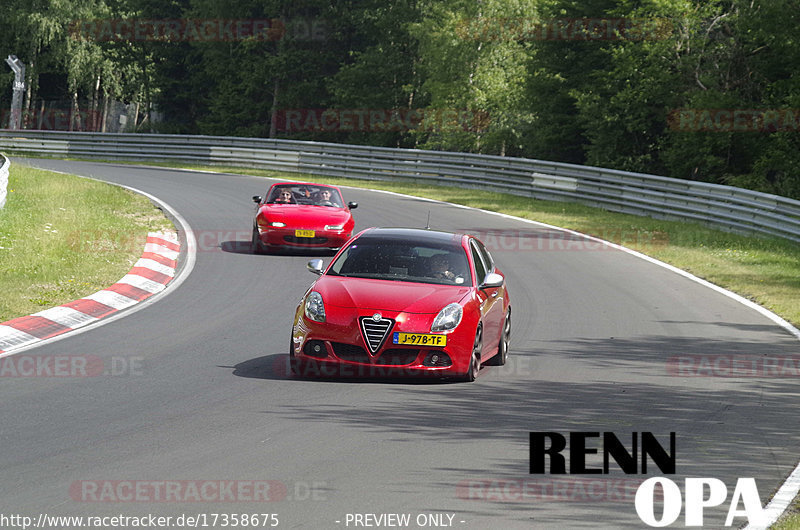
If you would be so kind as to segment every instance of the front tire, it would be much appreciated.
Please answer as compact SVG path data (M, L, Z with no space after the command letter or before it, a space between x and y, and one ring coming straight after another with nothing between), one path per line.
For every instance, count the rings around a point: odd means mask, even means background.
M294 348L293 336L290 340L290 346L288 355L289 357L289 367L290 373L294 376L298 376L300 373L300 369L298 365L298 360L295 355Z
M477 329L472 351L471 354L469 366L466 373L463 377L463 381L468 382L473 382L477 378L480 367L480 358L482 350L483 341L482 332L482 327L480 323Z
M264 248L260 239L260 236L257 228L254 225L250 245L250 249L253 254L264 254L265 252Z

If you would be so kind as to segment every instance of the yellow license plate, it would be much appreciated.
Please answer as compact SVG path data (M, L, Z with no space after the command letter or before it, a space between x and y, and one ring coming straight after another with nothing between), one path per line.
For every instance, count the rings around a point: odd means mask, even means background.
M298 237L302 237L311 238L315 237L315 231L313 230L301 230L297 229L299 230L295 230L295 236Z
M446 345L447 335L431 334L420 334L395 332L393 335L393 343L403 345L437 346L441 347Z

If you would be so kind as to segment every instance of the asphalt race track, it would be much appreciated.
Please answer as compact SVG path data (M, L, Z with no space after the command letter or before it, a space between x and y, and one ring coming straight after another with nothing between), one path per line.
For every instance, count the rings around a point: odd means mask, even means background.
M313 254L254 256L247 251L253 212L251 196L263 194L271 181L259 178L112 164L27 159L29 164L125 184L156 196L176 209L190 224L198 240L197 264L182 285L149 307L92 330L17 354L29 356L98 356L111 374L94 377L1 377L0 514L165 516L227 514L276 514L281 528L355 528L379 521L366 515L410 514L409 527L502 528L644 528L633 506L637 484L661 472L649 461L648 475L625 475L612 460L610 475L529 475L529 431L610 431L629 443L631 432L652 432L668 448L669 432L676 432L677 473L669 477L682 487L684 477L716 477L728 485L728 502L705 512L706 527L722 527L737 477L754 477L765 502L797 464L800 441L796 409L798 365L791 371L783 362L798 353L798 340L760 314L711 289L626 253L579 241L566 241L563 233L524 222L444 204L364 190L344 189L345 201L357 201L356 226L423 226L430 210L433 229L470 229L481 235L509 281L513 311L512 349L506 367L485 367L474 384L380 380L359 381L293 378L287 374L287 349L294 307L314 278L304 267ZM751 364L735 378L724 370L732 358ZM386 528L402 520L380 519Z

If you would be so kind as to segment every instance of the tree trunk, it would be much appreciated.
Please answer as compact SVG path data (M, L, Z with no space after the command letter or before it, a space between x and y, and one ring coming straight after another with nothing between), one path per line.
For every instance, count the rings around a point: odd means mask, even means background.
M36 52L36 44L31 42L30 55L30 62L26 66L26 78L24 81L26 84L25 97L20 124L20 128L27 128L30 120L32 103L32 101L35 96L33 79L34 79L36 63L38 59Z
M40 108L37 117L37 122L36 127L37 131L42 129L42 125L45 113L45 101L41 100L40 104Z
M139 122L138 118L139 116L139 112L140 104L138 100L135 105L135 109L133 119L133 123L134 127L132 132L136 133L138 128Z
M270 127L268 135L268 138L275 138L277 131L277 121L279 86L279 82L277 76L274 80L273 93L273 98L271 112Z
M87 121L90 123L86 125L90 131L95 132L98 130L98 117L97 117L99 93L101 81L101 76L97 74L95 86L92 94L92 98L90 108L90 114Z
M78 93L76 88L72 94L72 104L70 113L69 126L69 131L73 131L77 122L80 131L79 107L78 104Z
M103 108L101 124L101 132L105 133L107 130L107 119L109 104L109 100L108 95L104 91L103 98Z

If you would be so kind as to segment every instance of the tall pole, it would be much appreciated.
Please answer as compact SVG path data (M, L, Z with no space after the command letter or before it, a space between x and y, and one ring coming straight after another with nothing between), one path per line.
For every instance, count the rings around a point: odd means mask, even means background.
M11 107L11 113L9 121L9 129L19 129L21 124L21 119L22 97L25 86L24 80L25 72L25 65L14 55L9 55L6 61L15 74Z

